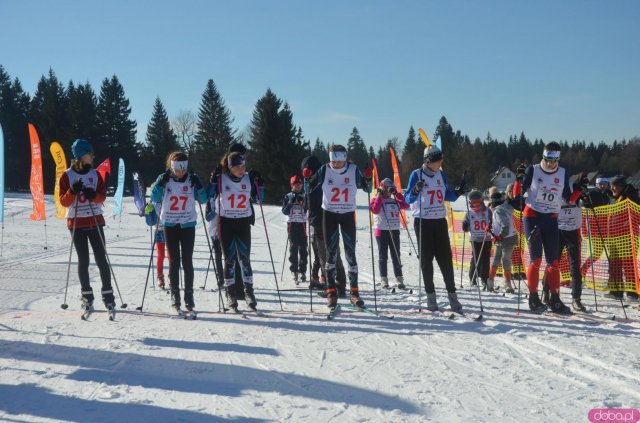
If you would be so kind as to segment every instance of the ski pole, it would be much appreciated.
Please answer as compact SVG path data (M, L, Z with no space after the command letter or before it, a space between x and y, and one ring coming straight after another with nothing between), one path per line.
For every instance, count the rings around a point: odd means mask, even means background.
M472 242L472 249L474 265L474 271L473 275L471 279L472 284L475 280L476 276L478 272L479 256L481 256L483 251L486 239L486 235L483 240L479 254L476 254L475 248L473 245L473 239ZM476 286L478 293L479 300L480 306L480 311L483 312L483 307L480 289L476 281ZM467 212L467 217L470 222L470 211L468 197L465 193L465 201ZM466 173L465 169L463 176L463 181L465 181ZM489 228L485 228L485 232Z
M609 263L609 266L611 266L610 255L609 257L608 249L604 241L604 238L600 229L600 225L599 224L598 219L594 211L594 221L596 224L596 228L598 232L605 254L607 258L607 262ZM626 320L628 318L623 301L622 296L619 297L621 307ZM591 204L593 204L590 193L587 190L587 195Z
M313 271L312 248L312 244L311 223L309 219L309 187L308 182L310 177L312 173L309 168L305 168L302 172L304 183L304 187L305 199L304 208L306 209L307 221L306 223L308 228L307 233L308 238L307 243L308 253L309 275L309 285L310 311L313 312L313 294L312 275ZM283 270L284 268L284 258L283 260ZM287 244L289 239L287 236ZM285 255L287 249L285 247Z
M462 253L461 266L461 270L460 275L461 273L460 282L460 288L463 288L463 278L465 253L466 241L466 231L463 230L463 236Z
M66 310L68 308L68 304L66 302L69 282L70 272L71 259L72 255L74 238L75 234L76 224L76 220L78 201L78 197L77 194L74 203L74 211L72 228L70 249L69 250L69 256L67 274L66 280L64 300L62 304L61 303L61 308Z
M203 285L200 288L205 291L208 278L208 276L210 269L212 261L212 260L211 256L208 261L208 264L205 276L205 280ZM208 234L207 235L208 237Z
M594 297L594 301L596 310L598 312L597 299L595 284L595 280L594 263L593 257L592 240L590 228L589 212L589 208L587 206L586 211L586 219L587 231L589 250L589 258L591 270L592 284Z
M393 235L393 231L389 229L389 234L392 246L394 251L399 265L402 266L400 259L400 254L399 249L396 245ZM384 199L381 203L382 205L382 209L386 219L387 214L386 213L386 209L384 203ZM398 211L399 215L400 210L400 208Z
M377 291L375 277L375 262L374 258L373 237L373 233L372 224L373 226L372 218L372 214L369 209L368 216L369 214L369 220L370 244L371 248L372 266L373 285L374 297L374 308L377 313ZM371 195L369 190L367 190L368 205L370 205L371 201L370 199Z
M287 238L285 246L284 254L282 264L281 275L280 280L283 281L283 277L286 259L289 242L290 230L290 224L288 224L287 231Z
M281 311L284 311L282 303L278 281L274 263L273 258L266 222L263 209L262 200L260 194L260 190L257 181L254 181L255 186L259 205L263 222L265 233L266 238L271 261L274 279L276 284Z
M418 196L418 202L419 212L418 216L419 222L419 231L417 239L418 245L418 249L419 271L418 275L419 295L419 313L421 313L422 305L421 295L422 293L423 276L422 275L422 263L423 259L422 248L423 243L422 242L423 235L422 230L423 221L422 214L423 209L422 202L422 192L423 190L421 186ZM419 171L420 182L424 183L422 177L422 167Z
M409 223L405 220L406 216L405 215L404 217L402 212L400 212L400 217L402 220L404 224L405 228L406 231L411 244L412 248L416 255L418 255L418 251L417 251L414 243L407 225ZM393 198L397 206L400 211L400 207L399 203L395 197L396 196L391 197ZM411 250L409 250L409 255L411 255Z
M88 202L94 221L97 230L105 252L105 256L115 284L117 292L121 302L121 306L120 307L124 309L127 308L127 304L123 302L123 300L119 288L110 260L106 247L106 243L101 229L98 225L97 219L91 203L91 201Z
M148 270L143 291L142 301L140 306L135 308L138 312L143 310L144 301L146 297L146 292L147 288L154 255L155 240L157 236L160 221L160 217L158 216L156 224L153 232L154 232L151 242L150 255Z
M198 202L199 207L201 216L203 222L204 230L206 235L210 256L210 260L213 261L214 273L215 271L217 275L217 270L213 254L213 249L211 244L211 240L207 231L205 218L202 207L202 203ZM218 289L219 299L219 312L220 310L220 305L222 305L222 309L225 314L226 310L222 296L221 289Z

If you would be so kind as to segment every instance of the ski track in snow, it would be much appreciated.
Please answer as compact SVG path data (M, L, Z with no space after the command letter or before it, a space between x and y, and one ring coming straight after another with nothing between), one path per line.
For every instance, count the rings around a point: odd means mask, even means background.
M218 311L218 293L198 289L203 284L210 252L199 221L194 256L197 320L189 321L169 315L170 295L156 287L153 268L142 312L134 310L141 302L150 253L150 233L142 218L134 215L130 198L126 198L122 222L112 219L112 198L105 207L107 248L123 300L115 292L118 307L115 321L110 323L99 299L100 277L94 264L89 268L97 309L86 323L81 321L76 256L73 252L67 299L69 310L63 310L70 237L64 221L48 217L45 238L44 223L27 221L31 208L31 198L24 194L7 194L3 254L0 258L0 359L0 421L232 421L236 422L293 421L359 422L486 421L586 421L590 408L640 408L640 362L636 356L640 332L637 323L588 321L527 313L524 295L517 314L517 297L483 293L484 321L450 320L427 312L417 313L419 292L417 261L404 229L400 236L405 282L414 291L377 292L374 300L367 208L358 207L358 253L361 293L368 307L396 317L392 320L342 309L333 321L326 320L326 300L314 295L310 313L308 291L281 291L284 311L280 310L260 209L252 233L252 252L258 307L265 315L225 313ZM287 229L278 206L263 206L276 272L281 269ZM477 292L466 281L458 293L467 314L480 314ZM438 299L446 314L447 301L441 274L434 266ZM599 309L622 316L615 302L601 297ZM294 288L287 274L279 288ZM628 308L629 318L639 319L638 309ZM589 306L593 298L585 290L584 300ZM47 210L53 211L51 197L47 195Z

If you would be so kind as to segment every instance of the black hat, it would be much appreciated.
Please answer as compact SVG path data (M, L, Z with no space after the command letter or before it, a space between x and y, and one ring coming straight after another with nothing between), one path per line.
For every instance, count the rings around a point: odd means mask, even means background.
M319 170L322 165L322 164L319 159L315 156L307 156L302 160L301 165L301 171L304 171L305 168L309 168L314 175L318 170Z
M244 153L245 155L247 150L246 147L241 143L234 143L229 147L228 152L238 152L244 155Z
M626 176L622 175L617 175L610 179L610 184L613 185L625 186L628 184Z

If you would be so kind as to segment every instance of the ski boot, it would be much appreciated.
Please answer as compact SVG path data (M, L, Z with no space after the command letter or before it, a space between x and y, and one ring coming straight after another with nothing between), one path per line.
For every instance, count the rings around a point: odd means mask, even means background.
M171 293L171 306L174 311L178 314L182 313L181 312L181 305L180 294L179 290L172 290Z
M489 292L494 292L494 281L492 278L488 278L486 282L487 290Z
M328 307L331 309L335 309L337 306L337 297L335 288L328 288L326 292L327 296L328 303Z
M301 283L305 283L306 281L306 274L304 273L299 273L299 282Z
M162 274L158 274L157 277L157 284L160 289L165 289L165 284L164 275Z
M459 312L462 310L462 306L457 297L457 293L455 292L449 292L448 294L449 304L450 302L450 307L453 312Z
M364 306L364 301L360 299L358 291L358 288L352 288L351 291L351 296L350 301L352 305L358 307L363 308Z
M623 292L619 291L610 291L609 293L605 294L604 293L604 297L610 299L619 300L623 298Z
M539 296L537 292L530 292L528 301L530 310L534 312L541 312L547 309L547 306L541 302Z
M235 284L227 286L227 287L226 293L227 301L228 306L235 311L236 311L238 307L238 303L236 294L235 289L236 289Z
M511 294L515 293L515 291L512 285L511 286L511 281L505 281L504 285L505 291L506 293L510 293Z
M581 299L577 298L579 299L573 299L572 304L572 309L575 311L586 313L587 311L586 307L582 304Z
M427 301L426 309L432 312L438 311L438 307L437 300L435 292L433 293L426 293Z
M564 304L559 297L559 293L554 293L556 294L551 294L548 305L551 312L558 314L562 314L567 315L572 314L571 309Z
M403 276L397 276L396 278L397 288L402 290L406 289L406 286L404 284Z
M295 272L292 272L291 275L292 280L293 280L296 285L299 283L298 276L299 275Z
M82 310L87 311L93 311L93 300L92 298L88 298L83 296L81 299L81 306Z
M256 310L257 302L255 297L254 292L253 284L251 284L245 283L244 289L245 291L245 300L247 304L252 310Z
M184 297L184 301L186 309L189 311L193 310L194 306L194 302L193 291L189 291L185 290Z
M389 288L388 277L381 277L381 288L383 289L387 289Z

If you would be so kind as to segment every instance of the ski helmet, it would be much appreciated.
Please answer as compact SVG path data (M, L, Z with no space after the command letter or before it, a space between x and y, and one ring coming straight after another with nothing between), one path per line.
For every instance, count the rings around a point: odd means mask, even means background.
M505 199L505 194L499 191L498 191L491 193L490 199L490 203L492 207L496 207L504 203Z

